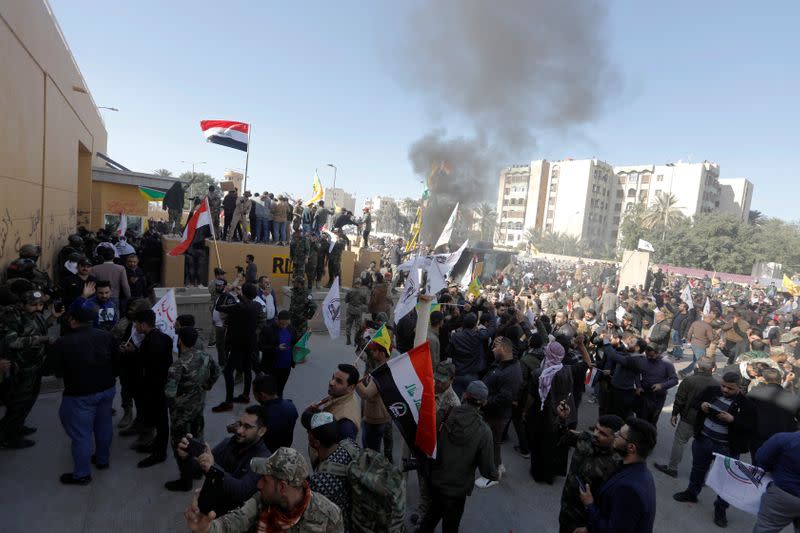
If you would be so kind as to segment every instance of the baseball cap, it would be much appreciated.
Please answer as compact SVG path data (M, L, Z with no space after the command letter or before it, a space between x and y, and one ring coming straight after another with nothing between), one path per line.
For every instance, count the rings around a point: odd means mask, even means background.
M479 401L486 401L488 398L488 393L489 393L487 385L484 382L477 380L470 382L465 392L472 398Z
M251 470L258 474L272 477L279 480L285 481L289 484L295 486L302 486L310 474L310 469L304 457L294 449L286 447L281 447L268 458L255 458L251 459L250 466Z
M454 378L456 371L455 366L453 362L448 360L438 362L434 371L434 378L435 380L444 382Z
M24 293L23 298L23 302L26 304L43 303L45 300L45 296L43 292L38 290L29 290Z
M93 266L91 261L87 258L83 256L76 261L77 266Z

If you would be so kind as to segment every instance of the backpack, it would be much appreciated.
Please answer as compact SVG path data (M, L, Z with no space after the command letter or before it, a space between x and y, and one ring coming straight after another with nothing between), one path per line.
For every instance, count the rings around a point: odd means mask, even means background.
M350 532L355 533L402 533L404 529L404 519L406 503L405 482L402 473L380 453L370 449L360 450L350 439L340 442L352 459L348 465L326 463L321 466L319 471L346 478L351 497Z

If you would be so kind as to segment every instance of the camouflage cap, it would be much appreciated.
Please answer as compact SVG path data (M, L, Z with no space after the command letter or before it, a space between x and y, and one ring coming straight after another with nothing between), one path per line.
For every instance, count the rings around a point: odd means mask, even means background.
M299 452L292 448L285 447L281 447L268 458L255 458L251 459L250 466L251 470L258 474L272 477L279 480L285 481L289 484L295 486L302 486L310 474L310 469L306 460Z
M434 372L434 379L442 382L450 380L454 378L456 371L454 363L450 360L445 360L439 362L436 366Z
M781 334L780 341L782 344L787 344L796 341L800 338L800 335L797 333L793 333L789 332L791 333L786 333L782 335Z
M46 299L45 295L42 291L36 290L28 290L23 295L22 301L26 304L44 303Z
M625 313L623 316L623 320L633 321L633 317L631 313Z

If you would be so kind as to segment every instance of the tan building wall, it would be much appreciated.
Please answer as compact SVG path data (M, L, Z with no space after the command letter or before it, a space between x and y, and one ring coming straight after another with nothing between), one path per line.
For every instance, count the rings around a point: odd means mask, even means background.
M84 222L91 208L91 164L94 153L106 151L107 135L104 125L78 68L46 3L39 0L0 2L0 133L0 263L5 264L14 259L20 246L27 243L39 243L43 250L41 266L49 270L58 251L80 220Z
M104 214L115 215L122 213L126 215L148 217L148 203L138 191L138 187L113 183L93 182L93 191L96 195L91 212L91 228L99 228L104 227Z

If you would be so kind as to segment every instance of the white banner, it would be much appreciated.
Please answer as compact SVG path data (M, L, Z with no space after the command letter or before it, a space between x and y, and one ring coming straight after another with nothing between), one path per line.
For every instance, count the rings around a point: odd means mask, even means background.
M649 242L643 239L639 239L637 247L638 250L642 250L650 252L654 252L655 251L653 245Z
M434 247L434 249L444 244L448 244L453 231L459 205L457 202L443 230Z
M729 457L715 453L714 461L706 480L706 485L713 489L717 494L731 505L753 515L757 515L760 507L761 498L772 479L763 469Z
M403 292L400 297L395 308L395 323L399 322L401 318L411 311L416 305L418 299L420 270L415 266L406 278Z
M152 309L155 314L155 327L164 333L170 336L173 340L174 348L177 348L177 336L175 330L175 323L178 313L174 289L170 289L157 302Z
M710 301L708 297L707 296L703 309L703 314L706 315L711 311Z
M322 311L323 318L326 326L332 339L338 338L341 332L340 305L339 276L337 276L334 280L323 302Z
M681 299L686 303L689 310L693 309L694 307L690 286L687 284L684 288L681 294Z

